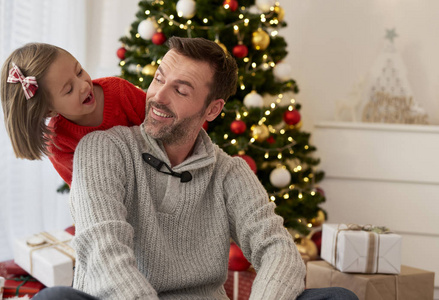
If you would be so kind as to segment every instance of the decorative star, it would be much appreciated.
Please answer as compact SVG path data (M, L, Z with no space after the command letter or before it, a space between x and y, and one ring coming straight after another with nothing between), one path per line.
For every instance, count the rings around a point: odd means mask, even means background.
M394 38L398 37L398 36L396 32L395 28L391 29L386 29L386 36L385 38L389 40L392 44L394 39Z

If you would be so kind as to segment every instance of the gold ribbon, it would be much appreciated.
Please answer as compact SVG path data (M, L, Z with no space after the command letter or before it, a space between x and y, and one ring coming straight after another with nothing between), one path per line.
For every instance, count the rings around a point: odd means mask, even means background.
M30 243L26 243L32 248L30 251L30 274L33 275L33 264L32 253L37 250L45 248L52 247L67 256L72 260L74 267L75 263L75 259L74 250L70 245L66 244L71 241L71 238L65 241L61 241L54 236L47 232L40 232L38 237L42 237L44 241L38 245L33 245Z
M364 226L356 224L339 224L337 230L335 238L334 251L334 265L336 268L337 254L338 236L341 231L367 231L369 239L367 255L367 262L366 264L365 273L378 273L379 256L380 238L380 234L392 233L389 229L385 227L373 226L369 224ZM375 259L376 257L376 265L375 272L373 267L374 265ZM340 228L341 225L345 225L347 228ZM375 254L375 249L377 250Z

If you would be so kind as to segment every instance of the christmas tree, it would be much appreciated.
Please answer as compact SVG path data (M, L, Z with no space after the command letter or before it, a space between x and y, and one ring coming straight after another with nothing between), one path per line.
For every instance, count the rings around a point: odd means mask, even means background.
M139 2L139 10L128 34L120 39L122 46L116 53L120 59L121 76L146 91L162 58L167 51L166 41L170 36L191 37L201 37L214 41L235 57L239 68L238 92L228 100L220 117L204 126L212 140L231 155L238 155L245 159L268 191L270 200L275 202L277 213L284 218L286 227L294 230L296 237L303 237L309 233L311 227L319 226L324 220L324 211L318 206L325 201L323 192L316 185L324 176L323 172L316 169L320 161L311 155L317 149L309 143L311 134L301 131L300 104L287 94L293 95L299 91L297 84L290 76L291 70L289 65L283 61L287 54L285 40L278 33L279 29L286 26L283 8L273 0L144 0Z

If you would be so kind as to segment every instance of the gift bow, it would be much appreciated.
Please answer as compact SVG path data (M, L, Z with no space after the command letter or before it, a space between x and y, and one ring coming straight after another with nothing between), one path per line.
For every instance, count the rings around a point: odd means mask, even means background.
M10 83L16 83L20 82L21 83L27 100L31 99L35 94L38 89L38 85L36 79L36 77L32 76L25 77L19 68L15 63L12 63L12 67L9 72L9 77L8 75L7 82Z
M67 240L63 241L58 240L57 238L47 232L42 232L37 235L38 236L43 238L43 242L39 245L33 246L28 243L28 245L32 248L30 251L30 274L33 275L33 264L32 255L33 251L34 251L49 247L53 247L57 250L69 257L72 261L74 267L75 263L75 253L73 248L69 245L67 243L71 241L71 238Z
M375 226L369 225L371 224L366 225L350 224L339 224L337 230L335 239L334 250L334 266L336 267L337 252L338 236L341 231L365 231L369 232L369 239L367 261L365 271L367 273L377 273L373 272L374 260L376 256L376 271L378 270L380 242L380 234L385 234L394 233L385 227ZM341 225L347 226L345 228L340 228ZM378 253L375 253L375 249L377 249ZM377 239L375 238L377 235Z

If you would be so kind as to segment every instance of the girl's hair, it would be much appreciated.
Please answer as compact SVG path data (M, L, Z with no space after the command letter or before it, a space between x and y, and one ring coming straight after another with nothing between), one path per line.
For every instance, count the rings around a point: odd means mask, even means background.
M65 51L64 49L52 45L41 43L31 43L15 50L5 61L1 71L1 99L4 115L5 126L13 147L16 157L32 160L41 159L43 155L49 155L47 145L51 138L51 131L46 124L49 113L50 100L48 89L42 86L42 81L49 67L57 56L60 50ZM16 64L24 76L34 76L39 86L34 96L27 101L21 83L8 83L7 80L12 63Z

